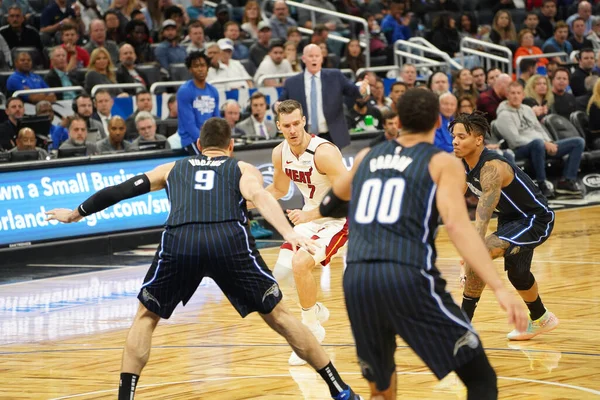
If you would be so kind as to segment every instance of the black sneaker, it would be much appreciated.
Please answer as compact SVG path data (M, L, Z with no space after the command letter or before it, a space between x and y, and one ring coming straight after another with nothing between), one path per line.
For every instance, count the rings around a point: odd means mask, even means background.
M556 188L556 192L560 194L578 195L582 195L582 190L578 188L577 183L573 180L568 180L564 179L559 181Z
M543 195L548 199L554 198L555 196L554 192L552 190L548 184L544 181L538 181L537 184Z

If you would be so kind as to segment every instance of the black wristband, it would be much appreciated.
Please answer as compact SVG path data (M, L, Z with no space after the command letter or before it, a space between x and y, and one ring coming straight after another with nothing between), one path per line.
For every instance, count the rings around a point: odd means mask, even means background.
M320 205L320 214L325 217L342 218L347 216L349 208L349 201L343 200L336 196L331 188L327 195L323 199Z
M123 200L143 194L148 193L151 187L150 181L146 174L135 176L124 182L118 185L107 187L97 192L82 203L78 208L78 212L83 216L87 216L103 210Z

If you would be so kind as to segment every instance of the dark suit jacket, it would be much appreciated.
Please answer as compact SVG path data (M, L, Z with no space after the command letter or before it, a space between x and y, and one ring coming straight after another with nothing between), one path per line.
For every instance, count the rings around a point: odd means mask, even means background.
M339 70L333 69L321 69L323 111L332 141L336 145L340 148L342 148L350 144L350 137L343 110L344 97L357 98L361 96L359 87L345 77ZM304 79L304 71L286 80L279 101L290 99L298 101L302 106L305 116L308 113L305 90Z
M62 82L55 69L51 69L44 79L50 88L54 87L63 87ZM74 86L80 86L83 84L76 79L76 75L75 70L68 73L69 78ZM63 100L63 92L56 92L55 94L58 100Z
M129 73L125 67L121 65L116 72L116 79L118 83L137 83L134 79ZM142 71L141 71L136 68L136 70L141 77L146 83L146 89L148 89L148 78L146 74ZM132 95L136 93L136 89L125 89L124 91Z

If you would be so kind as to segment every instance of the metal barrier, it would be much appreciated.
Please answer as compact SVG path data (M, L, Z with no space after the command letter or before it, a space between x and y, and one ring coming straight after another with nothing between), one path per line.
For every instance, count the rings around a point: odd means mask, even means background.
M257 88L258 87L262 87L264 83L265 80L269 79L286 78L298 75L298 72L291 72L293 73L289 73L269 74L261 75L256 83Z
M565 52L556 52L552 53L547 53L536 55L519 56L516 60L516 71L517 77L519 77L521 72L520 69L520 64L521 60L528 59L538 59L543 58L558 57L567 56L569 55Z
M170 81L166 82L156 82L150 86L150 94L156 94L156 89L164 87L178 87L182 85L188 81ZM206 81L212 85L227 83L244 81L245 82L249 80L245 78L230 78L226 79L222 79L210 81Z
M335 35L329 35L327 40L331 40L341 42L345 44L349 43L351 39L347 38L343 36ZM312 35L314 31L311 29L306 28L302 27L297 27L298 31L301 33L307 34L308 35ZM366 47L365 43L361 42L359 42L361 47Z
M337 17L341 19L356 22L362 24L364 28L364 34L361 38L365 48L365 60L366 66L370 66L370 36L368 26L366 19L357 17L350 15L332 11L321 8L308 5L294 1L286 0L286 4L299 8L309 10L311 13L311 19L314 28L316 22L315 13L325 14ZM336 41L337 36L330 34L329 38Z
M461 38L460 47L460 51L462 55L468 54L478 56L482 62L480 64L487 70L494 68L498 68L510 75L513 73L513 55L511 50L507 47L467 37ZM506 57L499 56L485 51L495 51L506 54ZM472 46L484 49L484 51L478 50L468 46ZM505 65L504 70L501 66Z
M353 81L355 81L356 77L356 75L352 69L346 68L344 69L340 69L340 72L342 72L342 74L346 75Z
M134 88L138 88L145 89L144 85L140 83L120 83L118 84L101 84L95 85L92 89L91 93L91 97L94 97L97 91L102 89L106 89L111 90L109 89Z
M67 87L60 87L52 88L36 89L18 90L13 93L11 97L17 97L22 95L37 94L46 94L60 92L65 92L72 91L79 92L83 92L86 90L81 86L71 86Z
M356 76L360 76L363 72L369 71L374 72L386 72L392 70L399 70L402 68L397 65L388 65L390 66L385 66L369 67L361 68L356 71Z
M438 51L442 51L435 46L429 41L422 37L413 37L409 39L409 42L419 44ZM463 65L460 64L447 54L448 53L442 52L447 56L442 58L455 69L459 70L463 68ZM424 56L423 51L421 51L419 55Z
M447 73L450 72L452 64L448 62L449 58L448 54L434 47L430 47L404 40L397 40L394 44L394 59L395 65L401 68L404 63L404 58L405 58L413 63L417 69L435 67L445 68ZM409 51L401 50L400 46L408 50L414 50L422 52L423 54L428 53L432 54L443 59L445 61L440 61L413 53Z

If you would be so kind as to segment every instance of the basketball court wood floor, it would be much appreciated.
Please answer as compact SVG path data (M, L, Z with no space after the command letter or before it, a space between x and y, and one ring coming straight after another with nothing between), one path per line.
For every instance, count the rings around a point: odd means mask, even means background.
M126 333L137 306L136 294L148 266L138 266L0 286L0 399L116 399L121 353ZM529 342L508 342L505 337L510 328L489 290L484 293L474 321L492 364L497 372L501 399L583 399L600 397L600 210L600 206L559 212L553 235L535 254L533 270L538 280L544 304L560 318L561 324L554 332L540 336ZM329 399L328 390L316 373L308 367L289 367L287 363L290 350L285 342L267 328L257 314L241 320L214 283L209 282L201 287L188 306L178 308L171 319L160 323L155 333L150 360L141 378L136 399ZM316 271L322 290L320 298L331 310L331 320L324 325L327 333L324 345L344 379L364 397L369 391L359 372L341 287L342 263L337 258L328 269ZM411 350L399 339L396 355L399 397L407 399L465 399L465 390L454 374L439 383ZM438 240L438 265L447 279L449 288L456 299L461 299L458 284L458 257L441 228ZM284 288L286 304L299 316L292 290ZM270 266L276 261L277 249L261 251ZM498 271L502 270L502 261L496 261Z

